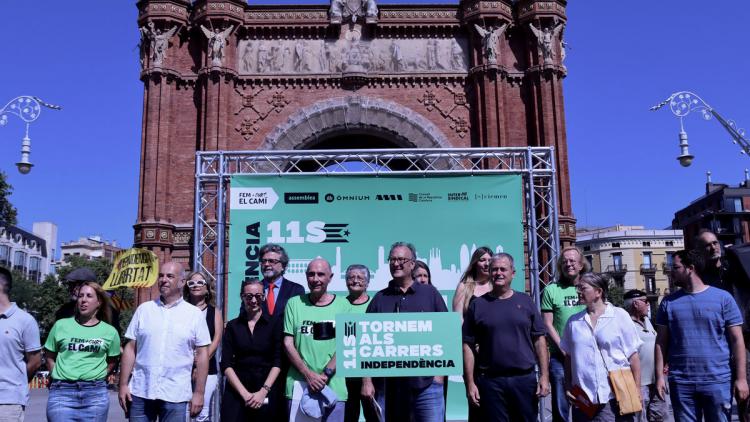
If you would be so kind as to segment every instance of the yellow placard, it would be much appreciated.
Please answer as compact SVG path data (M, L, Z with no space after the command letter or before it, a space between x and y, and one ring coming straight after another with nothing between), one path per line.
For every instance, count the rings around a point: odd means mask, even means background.
M123 287L130 287L134 288L147 287L151 286L156 282L158 277L159 263L157 256L152 252L148 250L135 248L131 248L121 252L116 256L112 271L103 286L103 290L112 290Z

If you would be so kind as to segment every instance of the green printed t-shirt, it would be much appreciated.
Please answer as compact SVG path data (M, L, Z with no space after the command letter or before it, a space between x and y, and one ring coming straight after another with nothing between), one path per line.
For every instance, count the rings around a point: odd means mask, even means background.
M80 324L73 318L64 318L55 323L45 343L44 348L57 354L51 378L55 380L80 381L90 381L106 379L107 374L107 357L120 356L120 338L115 328L102 321L93 326L84 326Z
M553 326L561 338L563 335L566 323L571 316L583 310L586 306L578 304L578 297L576 289L573 285L563 287L557 283L552 283L545 288L542 293L541 304L541 312L551 312L553 315ZM559 353L557 346L550 340L550 350L556 353Z
M313 340L313 324L319 322L335 322L335 316L340 313L352 313L352 306L345 297L335 296L333 301L325 306L316 306L311 303L307 294L290 298L284 311L284 334L293 336L295 347L308 368L317 373L322 373L325 367L335 353L336 349L335 339L325 340ZM339 401L346 401L348 397L344 378L335 373L327 385L335 392ZM292 365L287 374L286 396L291 400L293 393L294 381L305 381L304 376Z

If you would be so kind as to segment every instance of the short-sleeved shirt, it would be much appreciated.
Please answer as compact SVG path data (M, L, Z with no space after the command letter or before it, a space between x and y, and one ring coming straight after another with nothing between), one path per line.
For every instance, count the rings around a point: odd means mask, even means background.
M607 302L604 313L597 319L596 326L592 328L590 317L586 310L571 316L566 325L561 342L561 349L571 357L572 384L580 386L594 403L603 404L614 398L608 378L608 371L630 367L629 358L638 351L641 341L630 316L626 311Z
M574 285L566 286L557 283L552 283L543 290L540 307L542 312L551 312L553 315L553 327L561 338L565 327L569 318L573 315L584 310L585 306L578 303L578 297L576 289ZM550 349L552 353L558 353L559 351L555 343L550 341Z
M44 348L57 354L54 367L51 376L53 380L84 381L104 380L107 375L107 358L120 355L120 337L114 327L102 321L92 326L85 326L78 323L75 318L63 318L54 324L45 343Z
M447 307L441 295L433 285L424 284L414 281L410 287L404 292L392 279L388 286L377 293L372 299L367 308L367 313L419 312L448 312ZM426 377L419 377L397 378L400 380L406 380L412 389L423 389L429 386L433 381L433 377L428 376Z
M142 303L136 310L125 334L126 338L136 341L136 359L129 386L132 394L145 399L156 399L177 403L189 401L192 396L191 376L196 347L208 346L211 342L205 318L199 309L183 300L166 307L160 299Z
M12 301L10 306L4 313L0 314L0 404L19 405L26 406L29 396L25 357L25 353L34 352L41 349L39 329L36 321L30 314L18 308Z
M641 386L647 386L655 383L655 371L654 352L655 348L656 332L649 318L645 317L640 325L637 321L633 321L642 343L638 350L640 359L641 377Z
M324 306L317 306L311 303L308 295L291 297L287 303L284 315L284 334L293 337L295 347L306 366L315 373L322 373L324 369L335 353L336 349L335 339L323 340L314 340L313 335L313 324L321 322L335 322L335 315L341 313L352 313L352 308L350 304L344 297L334 296L333 301ZM348 397L344 377L334 374L327 384L336 394L339 401L346 401ZM287 375L286 396L291 399L294 385L294 381L305 381L304 376L292 365Z
M512 295L505 299L498 298L490 292L472 301L464 315L463 330L463 342L473 347L478 344L479 348L475 369L490 376L495 375L510 374L520 371L533 370L536 360L533 341L537 338L546 334L541 315L528 295L514 291Z
M725 291L715 287L708 286L705 290L697 293L690 293L680 290L664 298L659 307L656 320L657 325L666 326L669 332L669 341L667 353L670 381L678 383L718 383L727 382L731 378L730 359L730 350L727 338L727 329L732 326L741 325L743 320L735 300Z

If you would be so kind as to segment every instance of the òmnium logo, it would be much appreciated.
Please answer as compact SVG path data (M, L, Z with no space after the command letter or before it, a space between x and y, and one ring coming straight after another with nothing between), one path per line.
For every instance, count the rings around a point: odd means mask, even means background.
M448 201L468 201L468 193L466 192L456 192L452 193L448 193Z
M331 193L327 193L324 198L326 202L341 201L368 201L371 199L369 195L345 194L339 194L335 195Z
M379 201L401 201L403 200L402 195L398 194L377 194L375 198Z
M290 204L317 204L319 201L319 194L316 192L285 192L284 197L285 203Z

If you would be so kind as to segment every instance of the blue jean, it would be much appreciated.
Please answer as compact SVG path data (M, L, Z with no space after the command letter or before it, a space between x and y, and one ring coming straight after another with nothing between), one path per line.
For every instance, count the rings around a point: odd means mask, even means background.
M48 421L55 422L83 421L106 422L109 408L109 395L106 382L102 381L82 381L76 382L54 381L50 384L46 413Z
M385 422L443 422L445 413L444 384L438 383L433 380L431 384L422 389L412 389L409 385L409 378L387 378L379 379L383 384L376 384L376 377L373 381L376 389L375 400L381 407Z
M704 417L706 422L727 422L731 420L732 400L731 382L721 383L685 384L670 382L670 394L675 422L688 422L701 421Z
M537 421L538 407L538 400L536 395L537 381L535 373L521 375L492 377L481 375L477 378L477 386L480 396L480 407L483 421L508 422L514 422L518 421L533 422Z
M189 419L188 406L188 402L180 402L176 403L153 399L155 400L146 399L133 395L129 413L129 420L132 422L153 422L157 421L164 422L185 422Z
M433 381L430 385L422 390L412 393L414 394L412 406L414 422L443 422L445 413L444 385Z
M554 354L550 356L549 371L551 390L552 422L569 422L570 405L566 397L564 371L564 357Z

